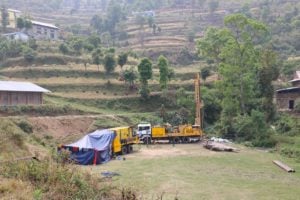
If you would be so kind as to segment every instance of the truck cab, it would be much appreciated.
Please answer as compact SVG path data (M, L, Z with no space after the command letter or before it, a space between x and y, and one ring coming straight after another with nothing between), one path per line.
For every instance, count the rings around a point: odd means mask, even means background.
M140 140L144 142L145 143L150 143L151 141L151 137L152 127L150 123L147 123L143 122L139 124L138 123L137 130L137 134Z

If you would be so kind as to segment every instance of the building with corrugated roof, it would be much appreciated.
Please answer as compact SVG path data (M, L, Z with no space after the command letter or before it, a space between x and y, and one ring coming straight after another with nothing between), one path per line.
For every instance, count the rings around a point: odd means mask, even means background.
M57 40L59 36L59 28L53 24L36 21L31 20L32 24L32 28L28 31L29 34L36 39L44 39Z
M297 101L300 101L300 71L296 71L294 75L293 80L289 81L292 85L292 87L280 89L276 90L276 100L277 108L280 110L294 110Z
M0 106L6 106L27 105L39 105L43 104L43 94L45 93L49 93L50 91L35 84L27 82L5 81L0 81Z

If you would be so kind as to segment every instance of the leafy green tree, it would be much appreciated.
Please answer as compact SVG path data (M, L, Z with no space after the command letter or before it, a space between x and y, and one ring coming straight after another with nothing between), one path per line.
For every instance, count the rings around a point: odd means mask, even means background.
M32 24L31 20L30 20L26 18L24 20L24 25L25 31L26 31L32 28Z
M63 55L64 53L64 55L69 53L69 47L64 43L63 43L59 45L59 50Z
M137 74L133 67L129 68L131 69L126 69L124 72L124 78L127 83L129 83L130 89L132 89L134 87L134 83L137 78Z
M167 84L169 80L168 78L169 72L168 66L169 66L168 60L162 55L160 55L158 59L158 63L157 65L159 68L160 76L159 83L160 81L160 86L162 90L165 89L167 89Z
M99 68L100 63L101 65L102 57L102 52L100 48L99 48L95 50L94 51L92 54L92 63L97 65L98 71L100 71Z
M104 67L107 74L109 74L114 71L114 70L116 66L116 62L115 58L113 54L107 54L106 56L105 54L103 65L104 63Z
M248 18L241 14L236 14L225 17L224 23L226 28L220 30L214 29L207 30L213 33L210 37L208 34L198 43L198 47L202 53L206 54L217 61L218 65L218 71L222 79L218 83L219 90L223 97L221 103L222 107L221 118L221 122L222 132L226 134L230 133L235 134L236 130L234 127L236 117L240 115L250 115L253 109L259 110L263 107L261 103L263 98L262 93L259 88L260 83L257 74L266 70L259 70L264 68L262 63L263 57L264 58L261 45L262 45L266 42L269 35L267 27L263 24L257 21ZM270 79L275 78L267 71L266 76L271 76ZM268 84L271 82L265 79L263 84ZM259 43L260 47L257 46Z
M217 63L218 66L221 61L222 61L221 54L223 48L229 39L229 37L230 33L228 33L229 29L220 29L209 27L211 28L208 28L204 35L203 39L197 41L198 53L199 55L204 57Z
M201 73L199 74L201 74L201 78L205 81L206 79L210 74L210 69L207 67L205 67L201 69Z
M3 31L4 33L6 30L8 24L9 26L9 15L7 10L5 6L3 5L2 4L1 11L1 23Z
M98 48L101 43L101 39L98 35L94 34L90 35L87 39L88 43L92 45L93 45L94 48Z
M28 47L26 47L23 49L23 53L24 59L28 62L33 62L35 60L36 56L36 52L32 49Z
M128 55L128 53L121 53L118 57L118 64L121 68L122 71L123 66L127 63Z
M151 61L147 58L143 58L138 66L138 70L140 77L141 86L140 93L142 97L142 98L147 99L149 97L150 91L148 87L148 80L152 78L152 65Z
M25 27L25 23L23 18L17 18L17 28L22 29Z
M80 55L83 48L84 43L82 39L80 38L76 38L72 41L72 45L71 43L73 49L74 49L77 55Z
M258 69L258 86L260 94L262 98L261 110L263 110L264 111L267 122L269 122L273 120L275 116L276 109L274 103L273 105L274 93L274 88L272 84L273 81L277 80L277 79L279 75L279 65L276 54L272 51L267 49L268 50L264 50L261 54L260 59L261 64Z

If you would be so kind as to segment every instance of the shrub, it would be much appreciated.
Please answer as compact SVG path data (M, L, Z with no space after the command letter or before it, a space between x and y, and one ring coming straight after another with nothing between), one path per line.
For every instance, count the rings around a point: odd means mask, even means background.
M23 53L24 59L28 62L32 62L34 61L36 57L36 52L32 49L27 47L23 49Z
M17 179L28 182L34 188L33 198L42 199L122 199L123 190L117 190L115 188L105 184L97 178L93 177L89 174L85 174L70 165L62 165L55 162L51 159L50 159L39 162L35 161L9 163L9 165L0 165L0 173L6 178L10 178ZM136 196L133 191L127 191L126 193Z
M22 121L24 120L21 121L16 124L26 133L32 133L33 132L33 128L31 124L26 121Z
M272 129L271 129L265 121L265 118L264 113L254 110L252 110L251 115L244 115L238 116L234 118L233 129L235 133L237 139L241 141L251 141L254 146L263 147L272 147L276 145L276 140L272 137L273 133Z
M290 116L285 114L281 114L279 118L276 122L275 124L276 130L279 133L277 134L287 135L291 136L300 135L300 123L298 118L294 118Z
M11 153L7 151L11 151L10 150L12 146L15 150L19 149L23 149L24 145L25 136L23 132L16 124L9 120L5 119L0 121L0 139L1 137L0 144L0 155L3 153Z

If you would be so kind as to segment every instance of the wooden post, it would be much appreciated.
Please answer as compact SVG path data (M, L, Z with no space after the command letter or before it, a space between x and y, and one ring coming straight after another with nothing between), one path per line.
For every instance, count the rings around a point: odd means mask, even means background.
M274 165L275 164L284 170L290 173L290 172L294 172L296 171L280 161L276 160L273 160Z

